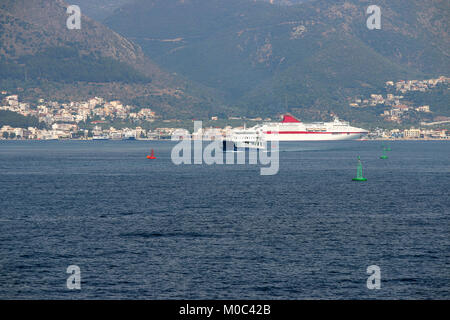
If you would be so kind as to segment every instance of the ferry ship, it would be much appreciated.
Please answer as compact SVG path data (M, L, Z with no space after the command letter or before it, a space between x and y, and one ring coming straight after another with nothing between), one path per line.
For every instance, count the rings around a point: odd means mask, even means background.
M265 141L323 141L346 140L352 140L361 139L368 134L368 130L350 126L348 122L342 121L336 118L331 122L325 122L303 123L291 115L284 115L283 120L278 123L265 123L257 125L251 128L233 130L231 134L231 142L238 148L261 148Z
M103 135L94 135L92 138L92 140L97 141L102 141L111 139L108 137L110 136Z

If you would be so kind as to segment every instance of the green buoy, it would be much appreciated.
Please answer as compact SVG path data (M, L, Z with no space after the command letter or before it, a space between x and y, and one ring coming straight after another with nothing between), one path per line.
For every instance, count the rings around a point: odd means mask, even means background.
M381 158L379 159L388 159L388 156L386 154L386 148L384 148L383 151L383 155L379 157Z
M386 151L392 151L390 146L388 143L385 148Z
M352 179L352 181L367 181L367 179L363 177L362 166L362 164L359 156L358 156L357 173L357 177Z

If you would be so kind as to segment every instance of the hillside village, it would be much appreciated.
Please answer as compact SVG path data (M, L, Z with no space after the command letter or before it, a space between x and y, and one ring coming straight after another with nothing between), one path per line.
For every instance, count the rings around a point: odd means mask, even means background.
M386 83L386 89L389 93L393 91L398 94L388 93L384 96L382 94L374 93L367 98L357 98L348 104L353 108L367 108L379 106L384 106L386 108L381 115L386 121L400 123L408 112L413 111L424 113L428 113L432 112L430 105L419 105L415 106L404 102L404 94L408 92L426 92L440 85L448 85L450 82L450 78L441 75L439 78L424 80L411 80L407 81L403 80L398 82L388 81Z
M8 136L17 137L21 137L27 139L58 139L80 137L80 132L79 127L81 123L101 124L107 121L122 120L127 120L131 121L140 120L151 122L155 120L156 116L155 112L148 108L143 108L134 113L136 107L128 105L123 105L119 100L111 101L106 101L102 98L96 97L86 101L65 103L60 103L52 101L46 102L41 98L38 105L34 107L29 103L19 101L19 95L9 95L4 98L4 105L0 106L0 110L15 112L23 116L29 116L36 117L41 122L45 123L50 129L39 129L32 127L25 129L6 126L0 129L0 133L4 137ZM143 133L137 128L131 129L127 128L120 130L111 128L108 133L113 137L123 138L141 136ZM99 126L95 126L91 133L87 130L82 130L82 137L91 137L94 135L103 135L103 131ZM4 90L2 94L8 94Z

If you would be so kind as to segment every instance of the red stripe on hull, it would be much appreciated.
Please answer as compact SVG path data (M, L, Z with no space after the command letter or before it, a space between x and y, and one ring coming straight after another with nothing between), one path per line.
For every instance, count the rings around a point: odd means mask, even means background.
M275 132L269 131L267 132L263 132L266 134L366 134L366 132L317 132L299 131L287 131Z

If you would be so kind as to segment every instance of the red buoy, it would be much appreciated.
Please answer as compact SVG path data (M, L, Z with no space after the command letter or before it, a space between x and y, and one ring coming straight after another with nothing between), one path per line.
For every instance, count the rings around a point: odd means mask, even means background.
M151 153L151 155L147 155L147 159L156 159L156 157L154 155L154 151L152 148Z

